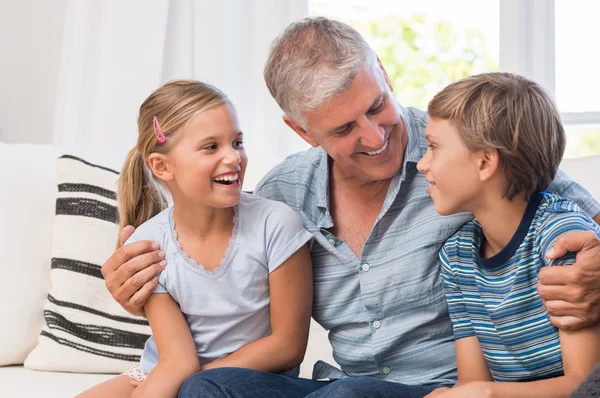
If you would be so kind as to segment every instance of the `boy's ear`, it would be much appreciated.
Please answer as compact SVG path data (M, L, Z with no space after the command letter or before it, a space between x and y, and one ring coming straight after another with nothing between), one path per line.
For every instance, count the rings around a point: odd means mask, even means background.
M478 152L478 163L480 179L482 182L487 181L493 177L500 166L500 160L498 152L496 149L486 149Z
M319 145L315 139L302 127L299 123L285 115L283 115L282 118L285 124L287 125L298 135L306 142L313 147L318 147Z
M166 182L173 180L173 175L168 164L167 159L165 155L156 153L151 153L148 159L148 162L154 176L163 181Z

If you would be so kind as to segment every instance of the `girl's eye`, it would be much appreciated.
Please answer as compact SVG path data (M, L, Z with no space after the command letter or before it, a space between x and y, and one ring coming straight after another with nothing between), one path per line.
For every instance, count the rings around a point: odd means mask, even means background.
M237 140L234 142L234 146L237 147L242 147L243 145L243 140L239 139L241 140Z
M215 144L210 144L212 145L208 145L202 148L202 149L209 150L213 150L217 149L217 145Z

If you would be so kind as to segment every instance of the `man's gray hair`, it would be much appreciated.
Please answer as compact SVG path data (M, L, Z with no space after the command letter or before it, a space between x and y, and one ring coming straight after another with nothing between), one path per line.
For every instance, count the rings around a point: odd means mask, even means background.
M358 31L344 23L322 17L304 19L293 23L272 43L270 53L264 69L264 77L271 94L287 116L305 126L303 112L314 109L335 95L348 89L359 70L366 66L372 66L376 59L376 54Z

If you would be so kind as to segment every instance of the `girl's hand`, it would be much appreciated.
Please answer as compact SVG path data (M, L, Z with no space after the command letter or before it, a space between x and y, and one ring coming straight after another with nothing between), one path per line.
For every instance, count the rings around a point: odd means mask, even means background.
M436 398L491 398L492 396L491 386L492 382L483 382L477 381L475 382L471 382L454 387L450 389L447 389L438 394L435 395ZM435 393L440 389L436 389L430 395Z

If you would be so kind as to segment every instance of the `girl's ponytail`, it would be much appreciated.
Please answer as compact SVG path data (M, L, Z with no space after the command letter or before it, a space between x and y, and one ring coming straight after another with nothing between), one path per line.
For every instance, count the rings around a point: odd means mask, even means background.
M144 158L136 146L127 154L118 183L118 204L120 224L119 230L130 224L136 228L154 216L167 207L168 203L168 199L159 186L155 183L150 175L151 172L145 164ZM117 242L117 248L121 244Z

